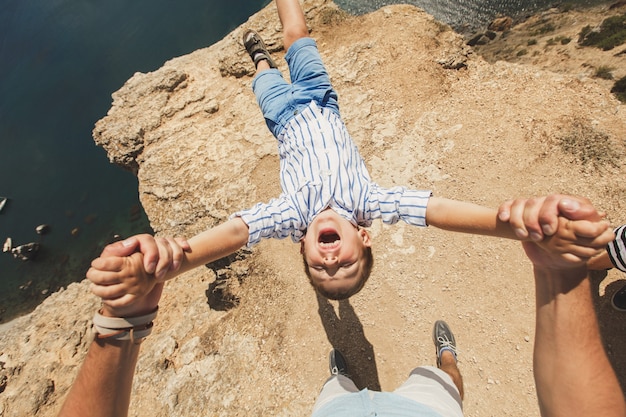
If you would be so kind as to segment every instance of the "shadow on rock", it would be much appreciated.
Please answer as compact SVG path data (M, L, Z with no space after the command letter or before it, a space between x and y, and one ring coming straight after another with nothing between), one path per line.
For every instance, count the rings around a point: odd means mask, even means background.
M348 363L348 372L356 386L360 389L366 388L373 390L380 391L380 384L373 345L365 337L362 324L348 300L342 300L338 302L338 313L332 305L325 297L317 294L318 312L329 341L332 346L343 353Z

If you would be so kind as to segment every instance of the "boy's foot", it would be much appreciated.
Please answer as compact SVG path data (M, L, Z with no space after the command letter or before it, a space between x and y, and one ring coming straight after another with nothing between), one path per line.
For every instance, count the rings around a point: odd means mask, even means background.
M344 357L338 349L332 349L329 356L329 366L330 372L332 376L336 376L340 374L348 377L347 363Z
M619 311L626 311L626 285L613 294L611 301L613 308Z
M246 50L254 63L256 68L258 64L261 60L266 60L271 68L277 68L276 64L272 59L263 41L256 31L252 30L247 30L243 35L243 43Z
M437 366L440 367L441 365L441 357L443 352L447 351L451 352L456 361L457 358L457 351L456 344L454 336L446 322L439 320L435 322L433 330L433 341L435 345L436 349L437 361Z

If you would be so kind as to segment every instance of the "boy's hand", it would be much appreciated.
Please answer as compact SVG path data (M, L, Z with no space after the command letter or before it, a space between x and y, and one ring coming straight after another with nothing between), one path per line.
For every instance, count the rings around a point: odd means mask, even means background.
M605 217L605 213L599 213L587 198L556 194L551 196L506 201L499 207L498 216L501 221L509 222L517 237L523 240L529 239L536 242L540 241L546 236L551 236L556 232L559 222L558 217L563 216L570 220L587 220L593 222L601 221Z
M128 256L135 252L142 253L145 273L154 274L158 281L163 280L168 271L177 271L180 267L183 257L183 252L190 250L190 246L186 240L181 238L165 238L157 237L147 234L141 234L129 238L106 246L103 251L100 257L117 256Z

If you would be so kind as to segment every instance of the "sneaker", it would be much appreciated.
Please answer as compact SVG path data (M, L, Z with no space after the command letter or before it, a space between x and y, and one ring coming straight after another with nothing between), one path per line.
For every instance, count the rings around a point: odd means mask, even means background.
M244 46L250 57L254 63L256 68L258 64L261 60L266 60L271 68L277 68L275 63L272 59L262 39L258 33L253 30L247 30L243 35L243 42Z
M457 351L455 339L453 334L446 322L442 320L439 320L435 322L433 330L433 341L436 347L437 365L439 368L441 365L441 355L443 351L450 351L454 356L456 361L457 357Z
M612 295L611 302L613 308L619 311L626 311L626 285L624 285L624 286Z
M336 376L340 374L348 377L347 367L347 363L344 356L340 351L336 349L332 349L329 356L329 367L331 375Z

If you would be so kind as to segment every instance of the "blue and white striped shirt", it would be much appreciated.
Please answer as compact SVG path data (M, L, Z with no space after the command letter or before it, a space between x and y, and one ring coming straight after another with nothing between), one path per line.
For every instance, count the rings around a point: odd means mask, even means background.
M431 194L428 190L408 190L404 187L383 188L372 182L363 160L340 117L331 110L319 107L312 103L289 121L279 136L280 171L282 194L266 203L259 203L249 209L235 213L231 217L240 216L249 227L248 246L252 246L264 238L284 238L290 235L296 244L303 237L308 226L318 213L329 207L356 226L369 227L373 220L380 218L385 224L394 224L400 219L412 225L425 226L426 207Z

